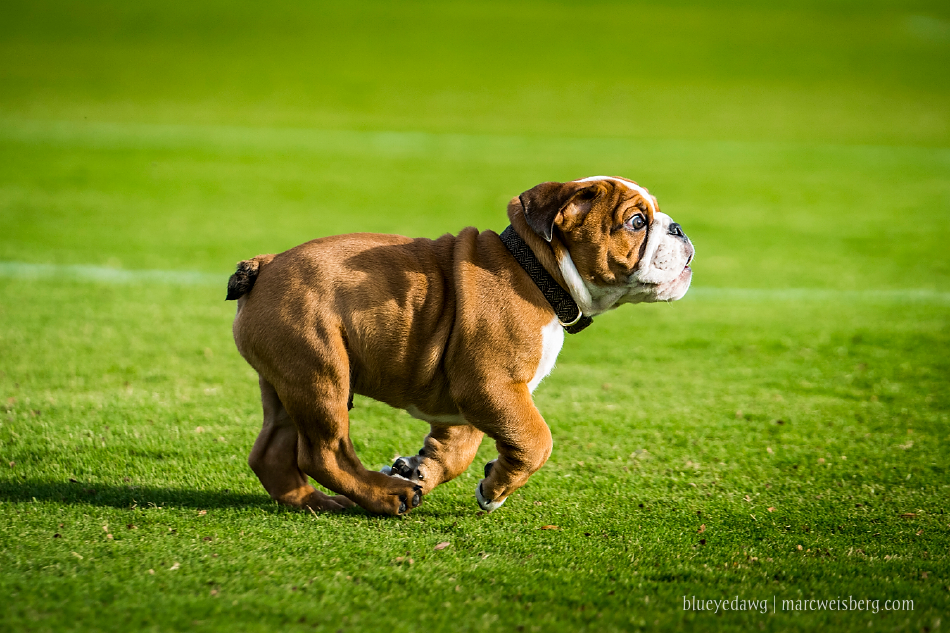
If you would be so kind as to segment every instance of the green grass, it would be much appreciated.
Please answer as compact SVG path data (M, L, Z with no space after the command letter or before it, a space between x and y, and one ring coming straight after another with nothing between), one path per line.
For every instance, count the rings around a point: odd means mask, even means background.
M623 5L453 3L349 6L214 4L7 4L0 7L0 592L3 630L517 630L938 630L950 607L950 479L946 449L950 435L950 102L950 15L943 5L840 2L773 9L759 3ZM317 516L280 508L269 500L245 462L261 420L255 375L234 350L224 289L235 261L328 234L362 230L433 236L469 225L501 230L507 198L539 182L602 173L631 176L649 188L698 246L693 289L682 303L621 308L567 341L556 369L535 394L556 441L551 461L495 514L479 514L472 490L494 448L486 441L470 472L436 490L405 518L382 518L359 511ZM383 405L359 398L352 413L354 442L365 464L376 468L418 448L427 426ZM774 599L779 612L714 614L683 610L683 597ZM783 611L783 599L878 599L879 612ZM886 612L888 599L914 600L913 611Z

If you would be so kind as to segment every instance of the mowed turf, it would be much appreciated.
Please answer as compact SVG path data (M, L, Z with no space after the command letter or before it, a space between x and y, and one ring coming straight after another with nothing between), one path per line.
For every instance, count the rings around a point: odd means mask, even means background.
M950 22L943 6L835 3L774 10L750 3L719 6L418 4L327 9L278 4L266 12L244 4L0 7L0 472L0 627L7 630L592 630L940 630L950 606L950 480L946 450L950 436L950 164L947 73ZM486 440L470 472L437 489L404 518L377 517L361 511L319 516L278 507L269 500L245 461L261 419L255 375L234 350L224 286L236 260L336 232L379 231L434 237L470 225L501 231L508 198L539 182L602 173L630 176L649 188L696 243L694 289L678 304L623 307L567 341L556 368L535 393L556 442L551 460L496 513L479 514L473 490L495 448ZM378 403L358 398L351 415L354 444L367 467L377 468L419 448L427 425ZM693 598L766 601L765 611L708 613L683 608ZM872 600L862 611L788 610L785 600Z

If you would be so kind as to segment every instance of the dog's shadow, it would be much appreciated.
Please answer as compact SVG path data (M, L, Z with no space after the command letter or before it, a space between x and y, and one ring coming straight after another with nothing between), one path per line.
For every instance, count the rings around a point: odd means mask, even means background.
M126 485L104 484L100 483L25 480L21 481L0 481L0 502L17 503L43 502L67 505L86 505L130 510L134 508L146 509L159 507L207 510L231 508L246 509L259 509L269 513L295 513L304 511L279 505L264 494L237 493L227 489L217 490L202 490ZM352 507L339 514L354 517L399 518L374 514L360 507Z
M35 501L57 503L69 505L88 505L129 509L133 508L172 507L203 509L238 508L259 508L276 513L282 509L266 496L234 492L227 490L202 490L107 484L99 483L25 480L0 482L0 501L18 503Z

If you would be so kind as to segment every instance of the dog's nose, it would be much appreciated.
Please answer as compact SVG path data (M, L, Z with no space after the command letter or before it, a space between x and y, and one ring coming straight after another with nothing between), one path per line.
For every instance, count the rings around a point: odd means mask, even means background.
M674 222L670 224L668 231L669 234L675 236L686 239L685 234L679 224Z

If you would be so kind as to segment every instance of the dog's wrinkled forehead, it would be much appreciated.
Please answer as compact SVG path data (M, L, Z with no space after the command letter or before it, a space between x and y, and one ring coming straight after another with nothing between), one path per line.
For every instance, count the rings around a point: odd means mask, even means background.
M642 203L638 205L647 217L648 224L652 224L654 218L659 213L657 201L646 189L627 179L607 176L597 176L566 182L544 182L518 196L528 226L537 234L550 243L555 227L568 234L574 229L582 225L589 212L598 207L602 212L612 208L603 204L609 199L613 200L613 210L633 198L642 198ZM606 198L599 196L597 191L604 189L604 185L615 194Z
M649 206L652 216L659 212L656 198L649 194L647 189L638 185L637 183L631 180L619 177L603 176L594 176L573 181L580 183L588 182L605 181L613 182L639 194L646 202Z

